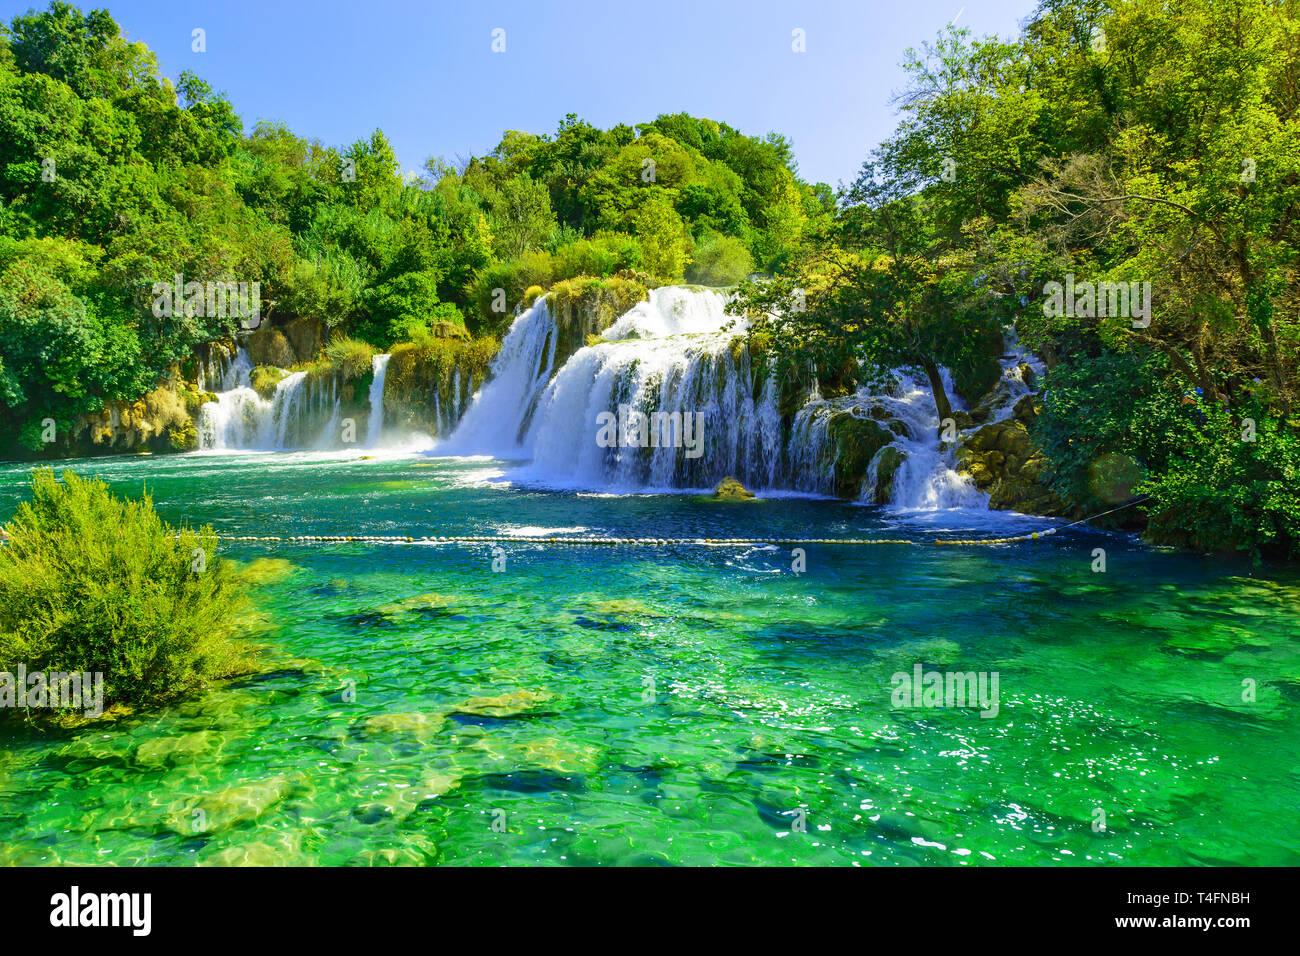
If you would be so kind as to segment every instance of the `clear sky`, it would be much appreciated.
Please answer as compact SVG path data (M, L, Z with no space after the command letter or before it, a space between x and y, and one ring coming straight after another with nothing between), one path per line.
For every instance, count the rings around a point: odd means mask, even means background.
M150 46L169 78L191 69L228 96L249 127L258 119L282 120L298 135L344 146L382 127L406 169L417 169L426 157L482 154L495 146L505 128L549 134L569 111L602 128L679 110L725 122L746 133L781 132L792 141L803 178L835 184L852 179L860 163L896 123L890 95L905 86L900 64L905 49L931 39L952 20L978 33L1011 37L1037 0L857 0L630 0L458 0L451 2L400 0L76 0L81 9L106 6L127 35ZM46 3L0 0L3 19ZM192 30L206 30L206 53L192 52ZM505 30L505 53L492 52L493 29ZM806 53L792 51L793 30L804 30Z

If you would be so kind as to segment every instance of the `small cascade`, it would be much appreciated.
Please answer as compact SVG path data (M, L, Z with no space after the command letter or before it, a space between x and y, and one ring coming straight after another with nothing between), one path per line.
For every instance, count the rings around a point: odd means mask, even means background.
M269 402L248 385L250 368L236 360L225 373L223 384L232 386L217 394L217 400L201 406L197 426L200 450L250 450L273 451L301 448L339 448L341 404L337 384L331 377L313 382L307 372L287 373L277 384Z
M861 400L869 405L883 409L892 419L904 423L907 431L873 457L863 489L863 500L872 500L873 493L879 486L881 464L892 448L896 454L890 492L885 503L906 510L967 509L983 509L987 507L987 497L976 489L970 478L958 471L953 448L947 448L937 439L940 423L933 395L928 384L918 377L900 371L894 373L895 387L890 394L858 393ZM942 370L944 386L956 407L961 407L948 371Z
M370 411L367 426L366 441L367 447L373 448L378 446L382 439L384 417L383 396L387 366L391 356L387 354L374 355L372 362L373 376L369 391L368 398Z
M221 384L221 391L228 391L248 387L253 366L248 351L240 345L237 349L234 359L226 365L222 373Z
M541 298L515 320L492 364L489 379L474 398L452 434L438 449L440 454L461 455L491 455L504 458L521 457L523 434L530 422L538 399L550 380L556 345L555 323L545 297Z

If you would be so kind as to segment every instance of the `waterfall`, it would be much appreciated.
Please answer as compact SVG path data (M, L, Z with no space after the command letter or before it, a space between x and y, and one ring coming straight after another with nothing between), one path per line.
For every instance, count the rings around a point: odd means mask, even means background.
M391 356L387 354L374 355L372 362L373 377L368 394L370 412L367 427L366 441L367 447L376 447L381 441L384 417L383 396L387 365Z
M598 338L555 367L556 322L544 296L514 321L481 391L473 398L453 435L432 451L441 455L484 455L525 461L514 473L520 479L551 486L623 490L704 489L731 474L751 488L829 494L836 492L836 467L845 450L832 433L833 423L848 417L873 420L894 435L869 463L861 490L864 502L876 500L883 462L889 460L887 504L904 509L985 508L988 501L956 467L953 451L936 440L939 422L933 397L925 381L901 371L883 392L864 389L845 397L823 398L813 381L799 409L783 416L778 406L779 388L764 359L754 360L738 336L745 323L726 314L726 297L710 290L669 287L652 290L649 297L616 319ZM602 439L602 423L621 426L638 415L648 424L648 441L635 429L632 441Z
M555 325L546 297L542 297L515 320L493 362L489 378L476 395L453 433L438 448L440 454L459 455L491 455L504 458L521 457L521 441L538 399L550 380L556 345Z
M928 384L918 377L897 370L893 374L895 385L890 393L872 394L864 390L858 393L858 398L869 406L881 408L906 426L906 433L896 438L889 446L902 453L902 461L894 473L891 492L887 503L903 509L929 510L953 508L983 509L987 507L987 497L976 488L969 477L957 471L953 450L943 448L937 438L940 422L933 395ZM881 449L873 459L863 489L863 500L869 500L876 486L877 471L885 449ZM961 406L947 370L941 370L944 386L957 408Z
M196 426L200 450L251 450L274 451L294 448L337 447L341 404L335 381L313 383L306 372L287 373L278 383L271 400L264 399L248 384L252 366L245 351L241 349L223 376L224 391L217 393L217 401L205 403L200 409Z
M423 414L437 436L451 433L431 448L432 455L483 455L517 461L516 478L554 487L624 490L708 489L728 475L757 490L849 495L901 509L986 508L988 500L956 466L955 444L938 440L939 420L927 379L906 370L896 370L884 388L861 388L852 394L823 397L814 378L798 394L778 382L765 354L753 355L743 338L744 320L726 315L726 296L706 289L659 287L581 347L580 327L561 326L546 295L516 317L484 378L457 367L414 408L402 410L401 429ZM199 442L202 449L335 448L350 430L340 417L358 405L336 377L306 372L285 373L268 402L249 387L252 363L243 349L204 374L224 388L199 414ZM1001 380L976 409L976 421L999 421L1012 414L1015 402L1032 388L1021 373L1026 363L1037 373L1040 368L1016 346L1011 332ZM384 394L390 355L373 356L365 446L378 447L384 436ZM960 408L950 377L943 371L945 386Z

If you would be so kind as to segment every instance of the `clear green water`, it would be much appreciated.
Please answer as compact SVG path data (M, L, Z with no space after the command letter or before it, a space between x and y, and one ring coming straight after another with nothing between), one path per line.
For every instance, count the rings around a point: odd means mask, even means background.
M1300 864L1300 579L1292 572L1147 550L1122 537L1066 532L1041 542L984 549L808 547L806 574L791 574L789 551L757 548L576 549L519 542L496 574L488 546L230 547L232 558L287 558L292 567L256 594L276 652L266 672L167 711L81 731L0 730L0 860L11 863L147 864L232 863L1063 865ZM958 528L1001 534L1043 523L955 514L908 522L876 510L801 498L722 506L689 497L609 497L523 491L488 481L490 463L268 455L102 460L73 465L131 495L146 481L168 521L210 522L222 533L500 534L529 528L633 536L934 536ZM970 709L893 710L889 677L919 661L927 668L998 671L1001 713L986 720ZM0 518L23 497L25 468L0 467ZM1091 572L1094 547L1107 549L1108 572ZM1256 682L1257 701L1242 702L1244 679ZM472 700L520 692L494 707ZM1094 832L1095 809L1105 810L1106 830Z

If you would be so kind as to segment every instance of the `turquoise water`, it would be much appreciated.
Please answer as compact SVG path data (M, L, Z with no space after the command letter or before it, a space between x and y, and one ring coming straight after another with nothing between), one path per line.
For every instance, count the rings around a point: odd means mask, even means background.
M232 682L187 705L76 731L0 728L0 861L23 864L379 864L1288 865L1300 864L1300 575L1233 561L1152 551L1126 537L1069 530L1039 542L980 548L807 546L805 573L793 574L791 550L757 546L576 548L527 542L504 547L505 571L495 572L489 545L248 545L225 550L237 560L278 559L254 596L271 650L265 673ZM237 534L603 534L626 537L996 536L1044 527L1045 521L970 513L906 516L830 501L794 497L724 505L689 496L599 496L512 488L489 461L278 454L115 459L73 463L129 495L147 483L164 518ZM958 708L893 708L891 675L922 669L998 672L998 715ZM0 519L25 495L25 467L0 466ZM1093 549L1106 549L1107 571L1093 573ZM1243 681L1254 681L1256 700L1243 702Z

